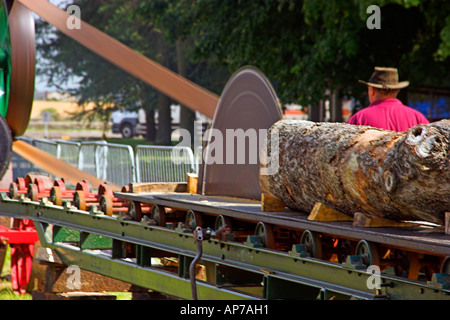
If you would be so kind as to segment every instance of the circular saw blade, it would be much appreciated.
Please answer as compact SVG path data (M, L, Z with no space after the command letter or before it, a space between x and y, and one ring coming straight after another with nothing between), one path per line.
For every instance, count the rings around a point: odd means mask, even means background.
M13 136L20 136L25 132L29 122L33 101L35 77L35 31L34 20L31 12L25 7L17 1L15 1L8 16L8 20L10 33L10 61L11 65L10 78L10 82L8 90L8 109L5 117Z
M220 98L210 132L209 144L204 148L203 157L203 169L199 176L202 194L209 195L217 195L237 197L260 200L261 192L259 181L259 161L260 151L267 131L274 123L282 118L282 113L277 97L270 83L260 71L252 67L246 67L236 72L227 83Z

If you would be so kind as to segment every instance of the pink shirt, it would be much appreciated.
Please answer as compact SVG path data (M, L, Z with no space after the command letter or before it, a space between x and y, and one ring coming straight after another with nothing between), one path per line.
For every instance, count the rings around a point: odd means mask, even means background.
M414 126L420 124L428 124L429 122L423 114L416 110L402 104L400 100L393 98L389 98L385 99L380 99L373 102L366 108L361 110L355 114L349 119L348 124L365 125L388 130L400 132L405 131Z

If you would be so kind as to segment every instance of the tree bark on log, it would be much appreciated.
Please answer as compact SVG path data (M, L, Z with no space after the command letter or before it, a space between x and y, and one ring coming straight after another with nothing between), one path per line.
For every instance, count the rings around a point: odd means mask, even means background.
M427 125L419 125L401 133L364 126L358 126L341 123L318 123L306 121L279 121L270 128L267 137L267 147L262 153L261 169L267 169L271 153L271 139L277 136L271 134L278 131L278 156L279 166L277 172L269 175L260 175L261 192L278 198L292 209L306 212L310 212L316 202L321 202L332 208L353 216L354 212L362 212L374 216L396 220L419 220L443 224L445 212L450 210L450 160L448 155L450 147L450 120L443 120Z

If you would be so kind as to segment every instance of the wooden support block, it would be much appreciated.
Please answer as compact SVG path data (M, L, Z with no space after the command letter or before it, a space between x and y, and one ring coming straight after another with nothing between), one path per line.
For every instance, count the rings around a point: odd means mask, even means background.
M360 227L415 227L419 226L415 223L412 223L401 221L392 220L373 216L370 216L360 212L356 212L354 215L353 226Z
M192 194L196 194L197 193L197 189L198 175L193 173L187 173L187 192Z
M444 231L445 229L445 234L450 234L450 212L445 212L445 226Z
M308 217L308 220L317 221L352 221L353 219L352 217L345 214L339 211L333 209L329 207L322 203L317 202L314 206L310 213Z
M186 192L187 190L187 183L131 183L130 182L129 187L130 192L135 193L149 193L153 192L157 193L172 192Z
M267 194L263 193L261 195L261 209L262 211L271 212L275 212L284 211L286 206L282 201L277 198Z

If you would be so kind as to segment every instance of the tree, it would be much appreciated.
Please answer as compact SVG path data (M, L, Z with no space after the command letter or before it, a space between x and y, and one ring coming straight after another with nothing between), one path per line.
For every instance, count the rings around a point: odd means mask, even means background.
M396 0L375 2L381 9L381 29L368 29L366 22L370 15L366 10L374 1L330 1L298 0L259 1L179 0L177 5L184 8L184 24L189 33L199 35L195 48L195 56L226 62L231 71L250 63L261 69L273 83L282 102L295 102L305 105L316 105L324 96L327 89L331 91L338 90L340 96L347 95L364 100L364 87L358 84L357 79L367 79L376 65L399 67L401 77L410 79L413 89L417 86L447 86L450 80L448 74L450 47L450 32L450 3L439 1Z
M355 98L366 105L365 87L359 84L357 79L367 79L375 66L394 66L398 68L401 78L411 80L411 90L426 86L449 87L450 47L450 2L407 0L382 0L375 3L380 9L381 29L368 29L367 20L371 15L366 9L375 2L368 0L331 1L297 0L250 0L230 1L212 0L98 1L76 0L82 9L82 18L103 30L126 44L174 70L196 83L220 94L230 73L245 65L254 65L263 71L272 82L282 103L296 103L314 106L330 92L335 99L346 96ZM79 76L87 97L100 97L105 101L125 104L124 100L142 101L142 105L156 107L157 94L147 86L122 74L112 73L113 67L105 62L100 73L99 63L86 61L87 53L78 48L69 46L64 49L53 45L64 40L49 38L40 51L50 58L46 68L47 72L54 74L59 72L63 75L58 80L72 74ZM46 54L55 48L59 48L56 55ZM88 72L89 68L95 68L95 74ZM116 79L126 80L119 83Z
M45 22L38 20L37 27L38 38L37 46L40 57L37 69L39 74L46 76L48 84L67 91L79 97L79 102L82 106L94 101L97 107L89 112L98 114L106 110L105 115L109 119L109 114L112 109L122 108L135 109L142 107L146 110L148 127L147 139L170 145L170 100L158 97L158 92L143 82L136 79L112 64L99 57L53 28ZM135 3L125 0L96 2L98 1L74 0L64 4L76 4L81 8L82 19L143 54L163 63L167 57L165 44L161 40L160 33L148 19L130 14L134 11ZM154 125L154 111L160 107L160 130L158 137L155 136ZM75 79L76 85L69 89L65 87L71 79ZM164 117L164 108L169 111L169 117ZM81 116L92 116L85 112L81 111Z
M142 1L135 7L135 14L142 17L152 20L154 24L160 31L165 43L175 47L174 59L172 68L180 75L198 84L215 93L220 94L230 74L225 67L224 63L217 62L217 60L208 58L195 58L192 54L196 46L201 40L201 35L191 33L189 17L184 1L159 0L153 1ZM190 132L192 146L194 142L194 122L196 118L195 111L185 106L181 105L180 112L180 127L186 129Z
M145 107L147 117L147 140L154 140L160 144L171 144L171 122L170 105L174 102L163 94L154 90L147 85L131 77L121 70L93 54L59 32L56 32L44 22L38 22L39 41L38 46L42 59L38 69L39 73L47 76L50 85L65 84L70 77L79 79L78 86L69 90L80 97L79 102L83 104L94 100L102 109L106 106L133 108ZM67 1L64 5L72 3L81 7L82 19L110 35L125 44L166 67L197 83L215 91L222 89L229 73L224 77L223 69L217 68L219 72L215 72L207 61L193 61L188 57L193 43L192 39L179 39L180 28L174 19L179 13L174 8L171 1L161 0L149 2L120 0L95 2L83 0ZM182 106L181 117L181 126L193 131L194 111ZM155 110L158 110L158 131L155 135Z

